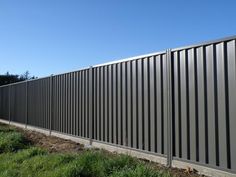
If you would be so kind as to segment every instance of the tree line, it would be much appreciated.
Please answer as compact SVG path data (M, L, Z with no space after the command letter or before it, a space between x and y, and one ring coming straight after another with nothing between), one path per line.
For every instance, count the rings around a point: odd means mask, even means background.
M11 74L8 72L4 73L6 74L0 75L0 86L9 84L23 81L28 80L35 79L38 77L32 76L31 77L29 71L27 71L24 73L19 75L17 74Z

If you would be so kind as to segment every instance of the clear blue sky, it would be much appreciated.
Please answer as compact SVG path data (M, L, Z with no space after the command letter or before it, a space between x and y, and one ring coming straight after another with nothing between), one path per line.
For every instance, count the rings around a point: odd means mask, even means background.
M40 77L61 73L82 68L88 66L142 54L144 54L181 46L224 37L236 34L236 0L230 0L142 0L54 0L0 0L0 75L7 72L19 74L29 69L31 74Z

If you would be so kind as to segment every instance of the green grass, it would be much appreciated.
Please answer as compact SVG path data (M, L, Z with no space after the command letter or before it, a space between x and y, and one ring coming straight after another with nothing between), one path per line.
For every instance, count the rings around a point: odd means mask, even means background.
M0 125L0 153L10 152L14 152L20 149L21 149L25 148L27 143L22 134L18 132L14 129L4 125Z
M88 150L82 153L78 154L73 154L49 153L45 150L25 144L23 143L25 142L21 134L13 130L9 131L6 129L4 132L0 124L0 146L2 150L0 154L0 176L3 177L69 177L104 177L108 176L113 177L168 177L171 175L165 171L159 171L155 169L151 166L146 163L139 160L126 155L113 155L101 150L100 151Z

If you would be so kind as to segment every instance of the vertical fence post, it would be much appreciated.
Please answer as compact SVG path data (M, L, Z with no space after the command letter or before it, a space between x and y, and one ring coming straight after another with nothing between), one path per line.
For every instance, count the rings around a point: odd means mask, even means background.
M9 105L8 112L9 110L8 114L9 118L8 116L9 121L9 125L11 121L11 85L9 85L9 88L8 93L9 91L8 95L9 99L9 103L8 103Z
M28 81L26 81L26 111L25 109L26 113L26 117L25 124L25 128L27 128L28 120Z
M50 120L49 125L49 130L50 128L49 132L50 136L52 131L52 126L53 112L53 75L51 75L50 80L50 111L49 122Z
M171 75L172 71L171 70L171 49L168 49L166 52L167 65L166 66L167 81L167 90L168 94L167 99L167 118L167 166L170 167L172 166L172 104L171 100L172 96Z
M93 133L93 68L94 67L90 66L89 73L89 135L90 145L92 145Z

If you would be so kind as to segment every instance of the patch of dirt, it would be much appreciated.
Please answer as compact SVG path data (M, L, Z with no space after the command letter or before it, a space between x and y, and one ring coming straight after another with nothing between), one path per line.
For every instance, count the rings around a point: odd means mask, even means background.
M25 138L33 144L38 147L41 147L47 150L52 153L53 152L69 153L74 152L80 152L84 150L84 146L81 144L74 142L70 140L67 140L53 136L46 135L42 133L37 132L28 130L23 130L18 128L18 130L22 132Z
M199 175L197 171L198 170L193 169L189 167L185 169L174 168L172 167L170 168L158 163L153 162L146 160L141 159L143 160L141 161L144 161L154 168L161 171L167 171L172 175L170 176L177 177L207 177L204 175Z
M185 169L172 168L168 168L168 170L173 176L178 177L205 177L205 175L201 175L197 174L197 171L196 170L189 167Z

